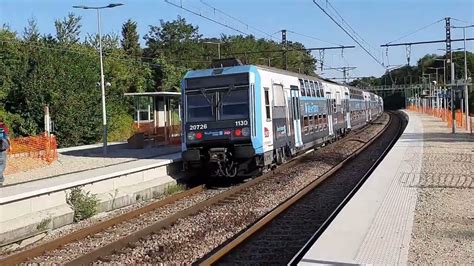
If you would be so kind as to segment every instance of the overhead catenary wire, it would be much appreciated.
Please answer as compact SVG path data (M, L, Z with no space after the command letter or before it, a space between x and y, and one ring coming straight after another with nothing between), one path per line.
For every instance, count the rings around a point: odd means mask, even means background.
M355 31L352 27L342 16L332 4L327 0L326 0L326 4L333 9L336 15L341 19L342 23L346 24L351 31L357 36L361 39L361 41L368 45L369 46L373 49L376 50L375 47L374 47L369 43L360 35Z
M416 30L412 32L406 33L402 36L394 40L387 43L387 44L391 44L391 43L395 42L412 35L421 31L445 20L443 18L441 19L429 24L417 29Z
M326 6L330 7L331 9L327 9L333 14L337 15L341 21L341 23L347 26L350 31L363 43L365 43L368 47L372 49L372 51L371 52L375 54L379 52L380 51L379 49L374 47L372 44L367 41L350 25L342 16L337 10L329 1L330 0L326 0ZM384 64L383 60L383 56L379 56L382 60L382 65ZM333 11L331 11L332 8Z
M474 23L465 21L463 20L458 19L454 18L451 17L451 19L456 21L468 24L474 24Z
M276 33L272 34L268 33L249 24L245 22L240 19L233 16L227 13L222 10L215 7L209 4L203 0L200 0L201 3L210 8L240 23L249 29L252 29L267 36L272 39L278 40L279 42L279 39L273 36Z
M384 64L378 59L363 45L362 45L360 41L358 40L347 31L349 30L346 29L334 18L320 5L315 1L317 0L313 0L313 3L322 11L340 28L353 40L373 59L384 68L385 68Z
M316 40L330 44L341 46L343 46L342 44L336 43L331 42L323 40L319 38L296 32L291 30L287 30L287 32L293 33L293 34L301 36L312 39Z
M62 47L57 47L39 44L29 43L19 40L10 39L6 40L7 39L1 39L0 43L11 43L20 44L24 46L53 51L68 52L80 55L95 56L99 56L95 52L89 51L90 52L85 51L81 51L78 49ZM125 62L132 62L146 64L152 66L162 66L162 65L154 63L143 61L143 59L150 60L160 59L159 58L136 56L123 55L120 57L112 57L109 53L105 52L105 54L108 58ZM165 59L166 61L171 62L180 62L201 63L209 63L211 60L197 60L175 59ZM90 47L95 50L92 46Z
M163 0L167 3L171 5L186 11L193 14L201 17L212 22L220 25L227 28L240 33L244 35L244 36L248 36L251 34L242 31L236 28L221 22L197 12L187 8L181 5L178 5L168 0Z

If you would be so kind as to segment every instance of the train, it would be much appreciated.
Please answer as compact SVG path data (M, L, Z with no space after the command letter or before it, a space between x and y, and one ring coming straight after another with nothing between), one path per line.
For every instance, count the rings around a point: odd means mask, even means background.
M383 101L381 97L370 92L316 76L305 75L263 65L245 65L237 60L227 60L213 65L208 69L191 70L187 72L181 82L182 159L185 169L203 171L214 177L254 176L265 172L310 149L319 147L339 139L350 131L368 124L383 113Z

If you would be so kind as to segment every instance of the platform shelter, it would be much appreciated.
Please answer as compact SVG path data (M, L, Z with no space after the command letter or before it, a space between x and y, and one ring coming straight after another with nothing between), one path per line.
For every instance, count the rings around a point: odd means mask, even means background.
M136 133L143 134L145 140L153 141L154 145L178 144L180 143L181 129L180 116L181 118L181 93L177 92L138 92L136 93L124 93L125 96L133 97L135 102L134 119L134 129Z

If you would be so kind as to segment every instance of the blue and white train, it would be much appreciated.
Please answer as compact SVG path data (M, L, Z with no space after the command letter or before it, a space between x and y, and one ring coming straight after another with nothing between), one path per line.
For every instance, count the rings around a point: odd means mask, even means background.
M215 68L188 71L182 82L182 123L183 127L182 150L182 158L186 169L198 168L208 171L210 175L232 177L253 175L283 163L289 158L299 153L337 139L353 129L363 126L381 115L383 111L383 102L381 97L366 91L320 78L264 66L236 64L226 67L221 65Z

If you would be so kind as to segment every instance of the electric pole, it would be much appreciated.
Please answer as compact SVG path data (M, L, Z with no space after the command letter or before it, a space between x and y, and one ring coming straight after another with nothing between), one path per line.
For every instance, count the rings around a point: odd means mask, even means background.
M455 126L456 121L455 116L455 110L454 87L455 79L454 64L452 56L451 43L451 30L450 17L446 17L445 19L446 23L446 58L448 63L450 63L446 65L450 66L451 79L451 91L450 96L451 94L451 99L450 101L451 103L450 108L451 106L452 122L452 133L455 133Z
M284 46L283 59L285 63L285 70L288 70L288 64L287 47L287 31L288 30L284 29L281 31L282 35L282 45Z

